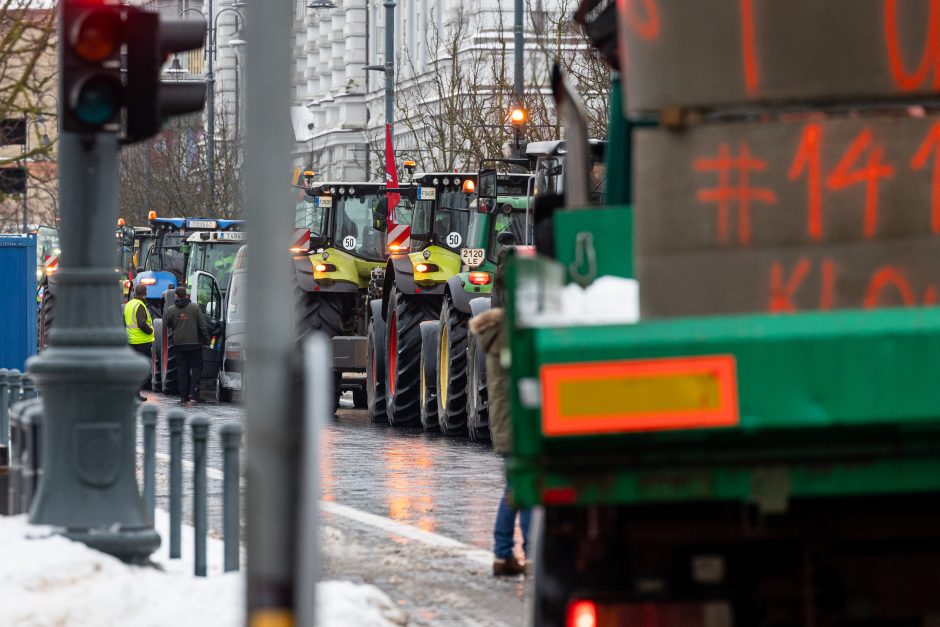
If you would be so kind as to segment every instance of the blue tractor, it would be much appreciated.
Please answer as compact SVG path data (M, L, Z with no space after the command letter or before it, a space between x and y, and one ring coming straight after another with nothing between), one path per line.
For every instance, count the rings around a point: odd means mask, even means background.
M244 220L196 218L157 218L152 212L149 222L152 234L142 245L135 275L128 286L127 298L132 297L134 288L139 284L147 287L147 303L153 316L155 339L152 355L151 383L153 390L174 394L177 390L176 364L172 343L172 332L162 324L163 310L174 302L173 290L180 285L188 287L189 279L196 271L218 274L231 271L230 266L239 245L244 244Z

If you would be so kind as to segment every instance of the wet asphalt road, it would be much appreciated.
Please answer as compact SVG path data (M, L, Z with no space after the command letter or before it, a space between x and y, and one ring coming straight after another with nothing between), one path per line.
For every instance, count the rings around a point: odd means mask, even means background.
M370 424L365 411L352 409L350 398L344 398L334 421L321 434L321 482L323 499L340 505L340 512L322 511L321 524L322 578L374 583L393 598L409 616L409 625L523 625L524 578L496 579L491 576L488 552L492 545L492 525L503 484L502 461L487 445L405 429ZM242 420L240 405L208 403L183 409L188 419L202 413L210 418L209 467L222 470L221 445L218 430L224 422ZM157 428L157 506L168 508L168 465L159 455L169 453L169 437L166 421L167 411L179 405L169 396L145 393L159 409ZM342 514L348 507L465 544L464 549L396 534L395 525L378 525ZM210 534L221 536L221 481L210 471L208 481ZM184 519L191 521L191 470L184 465ZM192 460L191 433L187 419L184 441L184 459Z

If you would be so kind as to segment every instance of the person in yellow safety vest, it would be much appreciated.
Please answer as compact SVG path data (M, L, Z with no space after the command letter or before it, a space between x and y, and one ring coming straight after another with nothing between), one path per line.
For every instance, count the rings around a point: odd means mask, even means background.
M152 320L148 307L145 301L147 288L143 285L136 285L134 292L134 298L128 301L124 308L124 323L130 348L145 357L150 363L154 334ZM137 398L141 401L147 401L139 389ZM149 373L141 385L141 389L150 377Z

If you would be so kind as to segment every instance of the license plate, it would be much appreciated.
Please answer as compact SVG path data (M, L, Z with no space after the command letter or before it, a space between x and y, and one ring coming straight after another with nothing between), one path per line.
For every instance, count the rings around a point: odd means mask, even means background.
M217 228L217 222L214 220L189 220L187 224L188 227L194 229L213 229Z
M240 241L244 241L246 238L246 234L243 232L220 232L218 238L221 240Z
M479 248L463 248L460 252L462 262L470 268L475 268L482 264L485 258L485 249Z

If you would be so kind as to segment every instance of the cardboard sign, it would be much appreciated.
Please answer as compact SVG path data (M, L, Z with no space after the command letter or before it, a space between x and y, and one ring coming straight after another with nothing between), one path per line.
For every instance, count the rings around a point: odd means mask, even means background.
M717 107L744 103L802 101L807 102L908 97L940 91L940 1L924 0L623 0L620 12L621 64L626 80L626 106L629 110L650 111L673 107Z
M940 118L886 117L819 121L809 117L802 121L705 126L682 133L648 129L637 133L636 168L636 247L644 317L758 312L779 312L935 304L940 284Z

